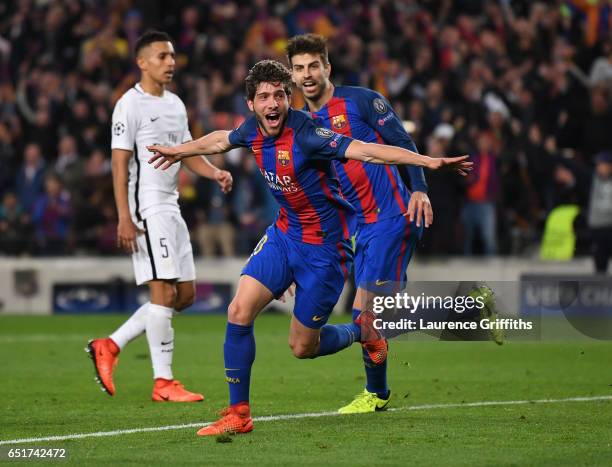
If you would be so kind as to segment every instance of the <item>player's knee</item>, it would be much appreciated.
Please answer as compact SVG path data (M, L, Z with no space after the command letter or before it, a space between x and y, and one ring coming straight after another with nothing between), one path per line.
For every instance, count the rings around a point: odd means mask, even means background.
M195 300L195 294L194 290L189 292L177 295L175 307L176 311L181 311L189 307L194 304Z
M228 308L228 321L232 323L246 326L251 324L253 320L252 311L240 301L233 299Z
M299 359L305 359L312 358L316 356L316 345L312 345L312 344L299 341L293 341L289 340L289 345L294 356Z
M160 299L163 306L171 308L175 308L177 297L177 293L176 288L172 285L168 285L162 288L164 289L160 293Z
M173 284L165 284L161 287L157 287L151 290L151 302L160 305L165 306L169 308L175 308L176 304L177 293L176 288Z

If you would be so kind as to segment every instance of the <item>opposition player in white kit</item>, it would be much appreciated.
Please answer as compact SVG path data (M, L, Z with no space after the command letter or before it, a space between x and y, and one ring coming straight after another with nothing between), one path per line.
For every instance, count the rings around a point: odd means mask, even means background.
M112 118L112 166L114 191L119 219L117 231L119 246L132 255L136 284L149 284L150 301L141 306L126 322L107 338L91 340L86 348L93 361L98 381L109 395L114 395L113 370L118 360L118 355L128 342L146 332L154 374L153 401L195 402L203 400L203 395L188 391L173 377L172 364L174 333L171 324L174 313L190 306L195 300L195 269L188 229L180 214L177 187L179 167L164 171L157 171L147 163L150 155L145 146L153 144L176 145L191 140L185 106L178 96L164 89L173 77L175 66L175 52L170 38L165 32L149 31L137 40L135 50L136 60L141 72L141 80L121 97L115 107ZM217 169L204 156L185 160L186 167L197 175L216 180L224 193L232 189L232 178L229 172Z

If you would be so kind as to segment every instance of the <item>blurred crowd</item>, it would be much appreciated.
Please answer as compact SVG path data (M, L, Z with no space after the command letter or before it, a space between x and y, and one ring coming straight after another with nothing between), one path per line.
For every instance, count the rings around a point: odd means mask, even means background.
M277 58L286 63L284 48L289 36L312 31L329 37L332 79L336 84L368 86L384 94L405 123L421 152L431 155L471 154L476 168L466 181L447 173L427 174L435 220L423 240L421 255L532 254L537 248L549 213L557 206L577 203L582 213L575 222L579 250L586 253L593 229L612 229L612 223L592 226L591 210L612 218L594 185L611 166L612 136L612 6L608 0L527 1L447 0L304 0L201 0L164 2L160 0L19 0L0 4L0 249L6 254L115 253L115 215L110 172L110 117L115 101L139 79L132 52L136 38L149 27L168 31L175 40L178 72L171 88L185 101L194 138L217 128L232 129L249 113L243 97L243 80L250 65L261 58ZM274 218L276 208L249 154L234 150L228 157L214 159L233 173L236 187L228 197L221 194L214 184L182 172L180 183L182 209L192 231L196 251L204 255L248 254L265 226ZM300 108L302 99L295 95L294 104Z

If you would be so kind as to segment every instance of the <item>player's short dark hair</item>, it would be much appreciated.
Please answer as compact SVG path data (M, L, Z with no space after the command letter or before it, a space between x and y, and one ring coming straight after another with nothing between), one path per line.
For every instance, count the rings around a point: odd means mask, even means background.
M254 65L250 70L245 80L246 88L246 95L248 100L254 100L258 85L263 82L274 83L282 83L284 89L288 96L291 94L291 86L292 84L290 71L281 63L275 60L261 60Z
M327 43L327 39L323 36L316 34L309 33L292 37L288 42L286 48L286 52L289 64L292 65L292 57L296 55L305 54L319 55L326 66L329 62Z
M135 46L135 56L137 56L142 49L155 42L173 42L171 37L167 33L160 31L152 30L147 31L137 39Z

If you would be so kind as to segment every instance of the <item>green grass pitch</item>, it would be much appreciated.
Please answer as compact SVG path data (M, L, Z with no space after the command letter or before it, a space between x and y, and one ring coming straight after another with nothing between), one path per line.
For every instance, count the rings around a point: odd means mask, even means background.
M242 463L260 465L612 465L612 400L578 401L481 406L466 406L471 402L555 399L612 395L612 346L609 342L580 340L549 342L510 342L500 348L489 342L466 343L434 341L417 337L391 342L389 376L393 397L391 406L399 410L356 416L324 416L255 422L255 430L251 434L234 436L226 443L196 436L197 427L14 445L0 445L0 453L8 448L38 446L68 448L69 459L61 464L233 465ZM83 348L90 337L106 337L126 316L0 317L0 358L3 376L0 393L0 441L215 421L218 411L228 403L223 371L224 317L183 316L173 320L176 334L174 373L190 389L204 392L206 400L198 404L162 404L150 401L152 379L145 337L132 342L122 353L115 377L117 395L109 398L94 381L93 367ZM301 361L293 358L287 344L289 319L285 316L263 314L256 323L257 356L253 371L251 392L253 416L333 412L363 389L364 379L358 345L330 357ZM433 404L456 405L408 410L404 408Z

